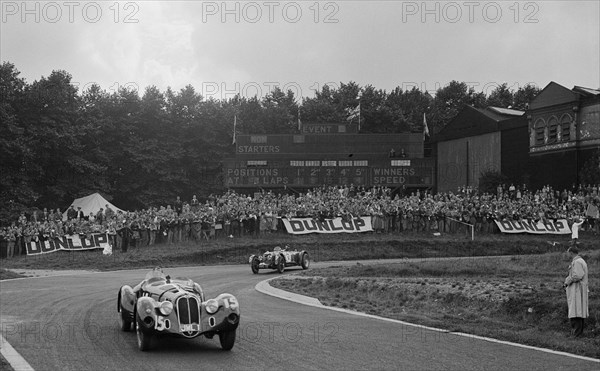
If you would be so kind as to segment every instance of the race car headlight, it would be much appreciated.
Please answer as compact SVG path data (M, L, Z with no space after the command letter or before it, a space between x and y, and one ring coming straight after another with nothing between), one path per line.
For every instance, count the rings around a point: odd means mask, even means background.
M170 314L173 310L173 304L169 301L164 301L163 303L162 301L159 307L159 310L162 314L166 316Z
M206 311L210 314L216 313L219 308L219 304L217 300L213 299L211 299L207 301L205 307L206 307Z

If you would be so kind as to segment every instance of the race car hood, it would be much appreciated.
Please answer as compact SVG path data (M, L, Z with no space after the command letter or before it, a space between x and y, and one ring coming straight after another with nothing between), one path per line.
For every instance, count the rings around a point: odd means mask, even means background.
M189 285L187 281L174 280L172 281L161 280L147 284L144 288L145 291L157 297L159 301L168 300L174 303L177 298L185 295L189 295L200 296L200 294L194 291L192 285Z

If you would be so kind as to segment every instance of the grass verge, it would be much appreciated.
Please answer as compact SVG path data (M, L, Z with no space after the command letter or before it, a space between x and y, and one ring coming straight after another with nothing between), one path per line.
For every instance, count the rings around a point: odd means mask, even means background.
M600 249L584 253L589 269L590 290L589 299L590 317L586 321L584 336L579 338L570 337L570 327L567 317L566 295L561 286L569 263L565 254L556 252L532 256L520 256L496 258L440 260L369 265L359 264L348 267L333 267L303 271L297 274L298 279L281 278L270 281L273 286L285 290L317 298L325 305L339 307L424 325L568 352L600 359L600 294L597 289L600 285Z
M102 256L102 250L74 251L58 251L53 253L30 256L20 256L10 259L2 259L0 267L5 269L86 270L110 270L148 268L158 265L168 267L199 265L232 264L247 264L249 256L277 246L288 245L292 248L308 251L313 261L406 258L422 258L468 256L539 254L550 252L564 251L568 242L568 237L497 235L487 235L479 237L474 241L465 236L450 235L439 237L416 235L374 234L349 234L296 236L285 234L273 234L258 238L250 238L220 239L195 243L191 242L173 245L159 245L129 248L127 252L116 251L110 256ZM590 246L600 247L600 241L592 240L591 235L589 240L582 239Z
M9 371L14 371L14 369L10 364L4 357L0 355L0 370Z
M2 268L0 268L0 280L12 279L17 278L23 278L27 276L22 275L6 269Z

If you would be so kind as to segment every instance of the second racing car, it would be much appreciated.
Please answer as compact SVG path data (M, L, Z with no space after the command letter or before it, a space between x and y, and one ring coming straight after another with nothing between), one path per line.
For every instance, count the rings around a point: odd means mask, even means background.
M279 273L283 273L286 267L299 266L303 269L308 269L310 264L309 254L304 250L300 251L296 250L289 250L288 246L282 249L280 246L276 246L272 251L267 251L262 254L256 255L251 255L249 259L249 263L254 274L258 273L260 269L276 269Z

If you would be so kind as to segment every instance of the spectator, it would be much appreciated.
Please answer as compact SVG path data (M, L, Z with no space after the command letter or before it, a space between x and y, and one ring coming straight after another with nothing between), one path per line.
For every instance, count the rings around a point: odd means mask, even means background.
M581 226L584 222L584 219L576 216L571 227L572 231L571 235L572 241L573 242L577 242L577 241L579 237L579 230Z
M579 255L579 247L582 245L573 244L567 251L571 260L568 275L565 280L563 286L566 291L568 310L568 317L570 321L572 329L572 335L576 337L582 336L585 318L589 317L588 300L588 268L586 262Z
M78 211L77 209L77 215L76 219L79 221L83 220L85 217L85 215L81 208L82 207L77 207Z
M103 224L104 218L104 209L102 208L101 207L97 213L96 212L95 219L98 224Z
M72 220L77 218L77 210L75 210L74 205L71 205L67 211L67 220Z
M105 209L106 207L104 214L105 214L105 218L108 220L112 219L115 215L114 210L113 211L107 203L105 206Z
M198 212L199 208L199 201L196 196L197 195L193 195L192 199L190 203L191 209L193 213Z
M174 209L176 214L179 215L183 212L182 211L183 204L180 198L180 196L177 196L176 200L174 203Z

